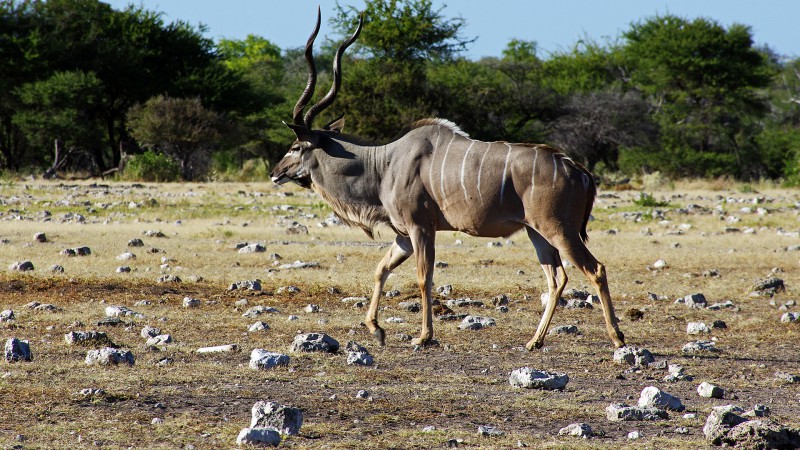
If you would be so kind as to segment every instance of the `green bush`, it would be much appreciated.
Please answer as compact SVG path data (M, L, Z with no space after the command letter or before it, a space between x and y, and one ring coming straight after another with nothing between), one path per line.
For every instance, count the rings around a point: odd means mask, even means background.
M157 153L149 150L144 153L132 157L126 164L121 176L122 180L133 181L160 182L168 182L180 180L180 169L177 163L167 156L162 153Z
M669 202L656 200L652 195L647 193L641 192L638 199L633 200L633 203L641 207L665 207L669 205Z

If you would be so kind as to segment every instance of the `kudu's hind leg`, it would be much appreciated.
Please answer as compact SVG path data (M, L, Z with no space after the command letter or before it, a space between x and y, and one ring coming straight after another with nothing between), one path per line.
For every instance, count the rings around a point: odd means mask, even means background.
M563 239L558 244L560 250L586 277L594 287L600 299L607 331L613 343L617 348L625 346L623 333L619 330L617 317L615 316L614 309L612 304L604 265L597 260L588 249L583 242L576 238L572 240Z
M413 344L422 346L429 343L433 337L431 294L435 253L435 230L428 228L419 227L410 230L410 236L416 258L418 283L421 291L422 319L422 325L420 336L412 341Z
M377 317L378 307L383 288L388 277L394 269L410 257L413 253L413 249L409 237L397 236L395 240L375 270L375 283L370 305L365 318L365 323L369 330L376 338L379 342L381 346L385 345L385 332L378 324Z
M534 336L526 345L527 350L532 350L543 346L544 339L550 325L557 304L567 282L567 277L560 258L558 250L547 242L541 235L531 228L527 226L526 230L530 239L536 250L538 258L547 280L549 293L547 302L541 319Z

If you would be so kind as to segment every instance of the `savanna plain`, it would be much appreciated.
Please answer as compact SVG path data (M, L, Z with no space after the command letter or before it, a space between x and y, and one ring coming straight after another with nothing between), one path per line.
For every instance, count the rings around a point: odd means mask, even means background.
M523 350L542 314L540 296L548 290L533 249L524 234L490 240L443 231L437 238L435 286L452 285L452 293L439 301L470 297L486 306L453 307L453 312L492 317L497 325L475 331L458 329L458 321L433 320L437 344L416 350L406 339L419 333L421 316L400 307L399 302L420 301L413 260L397 269L384 288L397 295L382 298L379 320L387 333L386 347L379 347L362 323L366 310L341 299L371 295L374 271L394 236L388 228L379 229L375 240L327 219L331 211L312 192L262 183L152 184L21 180L0 183L0 310L13 309L16 320L0 323L3 342L12 337L30 341L32 362L0 362L0 446L26 448L234 448L239 429L249 426L251 406L258 400L273 401L303 409L305 420L298 436L286 436L280 446L295 448L517 448L707 448L702 428L714 405L769 406L772 419L787 426L800 427L800 389L776 376L776 372L800 373L800 324L780 322L782 304L796 312L800 262L800 191L728 182L666 184L649 188L601 189L589 225L589 250L606 265L614 305L628 344L649 349L658 362L681 365L694 379L668 382L665 363L637 369L615 363L600 308L557 308L552 326L577 325L579 334L549 335L542 350ZM609 422L604 409L612 402L635 405L643 388L653 385L681 399L687 410L653 422ZM353 340L368 348L376 363L370 367L346 365L347 354L291 353L288 349L296 333L324 332L343 344ZM89 346L67 345L66 332L102 330L115 345L133 351L136 364L104 367L84 363ZM519 389L508 384L509 372L524 367L568 374L570 383L561 391ZM291 355L289 366L253 371L247 364L255 347ZM110 305L126 306L144 316L124 318L120 327L98 325ZM751 296L754 283L769 277L782 278L787 289L771 296ZM674 300L701 292L710 304L731 301L734 308L690 309ZM171 344L148 348L139 331L147 324L173 336ZM577 421L592 425L593 437L586 439L557 435L560 428ZM715 341L717 353L684 354L683 345L699 339ZM705 380L726 390L722 400L699 397L696 387ZM702 336L687 335L687 322L726 323ZM588 282L570 266L568 289L588 290ZM242 313L258 304L279 310L253 320ZM263 290L228 290L231 283L260 279ZM198 347L237 344L237 352L201 354ZM244 243L265 245L265 253L241 254L235 247ZM508 313L496 310L491 300L502 293L509 298ZM33 271L17 272L7 268L16 261L32 261ZM92 250L88 256L65 256L62 250L85 246ZM54 304L55 311L36 311L25 306L31 302ZM483 437L477 431L481 425L491 425L503 434ZM295 261L319 263L315 268L279 268ZM254 321L264 320L270 329L248 332ZM185 296L201 300L198 307L183 307ZM157 282L164 275L178 276L182 282ZM134 237L143 240L143 247L127 247ZM103 390L99 395L82 395L86 388ZM46 233L47 242L35 241L34 233ZM135 253L136 259L117 260L125 252ZM359 390L369 391L369 399L355 398ZM640 439L628 440L630 431L640 431ZM51 273L52 265L62 265L64 273ZM305 312L308 304L318 305L318 312Z

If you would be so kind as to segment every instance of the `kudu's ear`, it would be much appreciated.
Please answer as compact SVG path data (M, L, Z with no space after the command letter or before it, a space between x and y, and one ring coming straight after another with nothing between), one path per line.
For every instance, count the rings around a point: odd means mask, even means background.
M291 124L285 124L292 130L293 130L298 140L302 142L308 142L317 147L319 143L319 136L316 132L305 127L306 126Z
M322 129L328 131L332 131L338 133L342 133L344 126L344 113L337 118L325 125Z

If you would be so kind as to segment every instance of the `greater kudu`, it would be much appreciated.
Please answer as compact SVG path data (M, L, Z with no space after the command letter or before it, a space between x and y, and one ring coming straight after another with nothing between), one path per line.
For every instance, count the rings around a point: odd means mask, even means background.
M433 338L431 298L435 233L444 230L457 230L473 236L506 237L524 228L535 249L548 282L549 299L535 335L526 345L529 350L541 347L555 308L568 280L560 256L570 259L595 287L601 302L607 331L615 347L624 346L624 336L618 327L610 296L604 267L585 246L586 229L596 192L595 180L585 168L557 150L544 145L483 142L472 139L451 122L440 119L426 119L416 122L408 133L394 142L384 145L365 145L363 140L341 133L344 121L340 118L317 130L311 128L316 114L333 102L341 83L340 65L342 53L359 35L364 18L353 35L338 48L333 61L333 86L324 98L301 115L314 90L317 75L311 50L321 22L318 11L317 24L307 43L308 83L294 110L292 128L297 139L271 172L272 181L281 184L291 181L317 192L345 223L361 227L371 238L373 226L387 224L398 235L376 269L374 289L365 323L383 346L386 334L377 321L378 303L390 272L411 256L415 254L423 317L421 335L413 344L425 345Z

